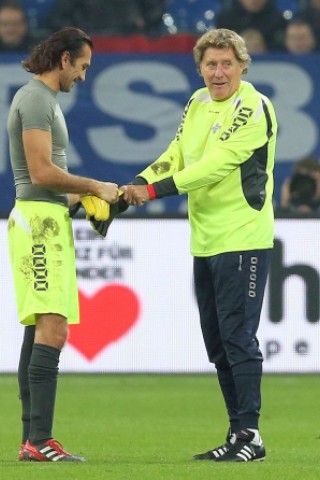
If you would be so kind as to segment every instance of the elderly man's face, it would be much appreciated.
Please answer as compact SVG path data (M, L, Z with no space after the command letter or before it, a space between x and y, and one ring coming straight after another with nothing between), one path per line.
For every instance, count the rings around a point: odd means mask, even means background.
M219 101L224 101L231 97L239 87L243 71L243 67L242 63L238 61L232 48L216 49L218 48L208 47L205 52L202 60L200 64L200 72L203 77L204 82L210 93L212 100Z

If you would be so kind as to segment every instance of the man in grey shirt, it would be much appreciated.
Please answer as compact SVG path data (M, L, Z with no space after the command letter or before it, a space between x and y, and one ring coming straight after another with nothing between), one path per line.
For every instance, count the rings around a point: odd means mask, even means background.
M69 92L77 81L84 81L92 56L92 42L89 36L81 30L69 27L56 32L35 48L23 64L24 69L36 75L28 84L20 88L13 99L8 119L8 128L11 162L16 186L16 201L8 222L9 247L15 288L19 321L26 326L21 352L18 373L20 396L22 403L22 417L23 431L19 459L43 462L84 461L84 458L66 452L60 443L53 438L52 431L58 371L59 357L68 335L68 323L79 323L78 295L76 277L74 244L68 207L83 195L99 209L105 209L107 204L118 201L118 188L116 184L68 174L65 150L68 143L68 133L64 118L57 101L58 91Z

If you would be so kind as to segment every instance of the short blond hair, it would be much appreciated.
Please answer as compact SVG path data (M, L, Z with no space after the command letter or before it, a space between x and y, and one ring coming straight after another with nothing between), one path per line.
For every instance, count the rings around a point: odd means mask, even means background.
M220 29L213 29L209 30L198 39L193 49L194 58L199 72L200 72L200 64L203 58L205 51L209 48L215 48L219 49L230 48L234 51L235 56L239 62L243 63L243 73L247 73L251 58L248 52L244 39L234 31L222 28Z

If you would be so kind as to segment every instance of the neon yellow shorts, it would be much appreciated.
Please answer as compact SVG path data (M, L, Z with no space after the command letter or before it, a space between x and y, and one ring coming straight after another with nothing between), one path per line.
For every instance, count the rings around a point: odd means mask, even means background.
M36 314L51 313L58 314L67 318L68 323L79 323L79 310L75 260L75 253L71 220L66 207L47 202L33 201L23 201L19 200L9 216L8 227L9 249L14 281L18 315L20 322L25 325L35 325Z

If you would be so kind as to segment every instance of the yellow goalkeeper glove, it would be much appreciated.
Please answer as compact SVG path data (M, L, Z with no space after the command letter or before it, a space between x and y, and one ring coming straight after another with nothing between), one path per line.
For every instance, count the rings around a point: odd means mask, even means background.
M124 201L123 196L123 190L118 190L118 202L110 205L110 210L108 219L103 221L99 221L95 218L90 218L90 222L93 229L97 234L104 238L105 238L109 227L114 218L119 214L123 212L128 209L129 205Z
M86 212L86 217L88 220L92 217L98 221L105 221L109 219L110 213L110 207L109 203L103 200L96 196L92 195L84 195L79 198Z

